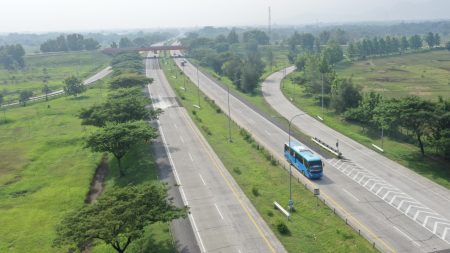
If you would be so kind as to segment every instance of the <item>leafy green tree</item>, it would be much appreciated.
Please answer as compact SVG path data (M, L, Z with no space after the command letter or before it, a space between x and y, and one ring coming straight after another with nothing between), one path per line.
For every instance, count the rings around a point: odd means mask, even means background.
M424 39L427 43L430 49L431 48L435 46L435 37L433 33L431 32L429 32L425 37Z
M240 58L236 56L234 56L222 65L222 70L225 75L229 78L238 89L241 89L241 78L243 66L244 64Z
M237 34L235 29L233 28L228 35L227 38L228 43L231 44L239 43L239 38Z
M128 38L126 37L122 37L119 42L119 48L130 48L134 47L134 43Z
M304 54L303 54L296 56L296 60L295 63L297 71L304 71L305 69L306 64L308 59L308 56Z
M400 48L402 52L406 51L408 49L409 45L408 39L404 36L402 36L400 44Z
M95 50L99 48L100 48L100 46L99 42L91 38L90 38L83 40L84 49L87 50Z
M112 153L118 162L120 176L124 175L121 163L121 160L133 146L140 142L148 142L157 137L156 129L150 127L148 123L141 121L130 121L132 122L120 123L107 123L105 126L89 136L86 141L86 147L91 148L92 151L97 152L107 152Z
M12 70L23 68L25 67L25 63L24 58L25 52L21 44L16 44L14 45L10 45L0 46L0 65L2 65L5 69Z
M166 186L158 183L153 183L136 186L128 186L121 188L116 187L105 193L94 203L90 205L84 205L81 209L68 214L58 226L56 230L57 236L53 243L55 247L70 246L70 252L78 251L85 251L89 246L98 242L102 242L110 246L119 253L125 252L132 242L136 241L144 235L145 227L158 222L168 222L180 218L184 218L187 216L188 208L177 208L168 196Z
M252 41L257 41L255 42L259 45L268 45L269 43L269 38L265 32L258 30L251 30L253 31L248 31L243 34L243 42L248 43Z
M110 46L112 48L118 48L118 46L116 42L112 42Z
M67 43L67 46L70 51L79 51L84 49L84 36L80 34L69 34L66 39Z
M331 101L333 107L335 108L336 112L340 113L344 112L350 108L354 108L358 106L362 98L359 87L354 86L351 79L336 79L333 85Z
M418 49L422 48L423 43L422 38L418 35L414 35L409 38L409 44L410 48L415 50Z
M108 122L123 123L132 121L156 119L162 111L160 109L156 110L148 109L146 107L150 101L142 96L142 92L137 88L124 88L115 90L109 94L106 102L99 105L94 105L87 109L83 108L78 116L82 119L82 125L92 125L100 127L105 126Z
M378 127L383 129L388 132L392 134L398 132L398 128L400 125L400 120L398 116L401 112L399 107L400 101L397 99L393 99L389 100L382 100L374 107L372 119L373 124Z
M83 84L82 80L74 76L67 77L64 81L65 86L63 88L64 92L68 95L72 95L75 97L79 94L80 94L86 91L87 89L85 85Z
M444 100L440 95L438 101L435 105L435 108L433 120L431 122L431 130L432 143L435 148L440 151L442 156L450 161L450 100Z
M134 73L125 73L120 75L113 78L110 82L110 87L113 89L124 88L139 87L143 87L148 84L151 84L154 80L143 75Z
M338 44L335 42L331 42L323 52L323 58L325 58L329 64L333 65L343 60L343 51L339 44Z
M308 81L305 84L305 89L306 93L311 94L317 94L321 93L321 89L322 85L321 81L320 64L320 60L317 56L311 55L307 58L304 70L305 75L305 79Z
M330 31L325 30L323 31L319 34L319 40L321 44L327 44L331 37L331 35Z
M411 97L407 97L401 100L400 106L400 110L399 119L400 117L402 127L406 128L414 133L416 138L422 155L425 155L423 136L429 134L430 122L435 119L430 119L434 114L434 107L432 103L428 101L423 100L415 96Z
M366 125L370 125L373 121L374 111L381 101L381 95L374 92L365 93L358 107L347 110L344 114L345 119L362 123L363 129Z
M26 106L27 101L33 96L33 92L28 90L24 90L20 92L19 97L19 102L24 106Z
M3 103L4 101L4 96L1 92L0 95L0 108Z
M266 51L266 58L267 62L269 65L271 70L272 70L274 63L275 65L275 60L274 55L272 49L268 48Z
M449 52L450 51L450 41L446 43L446 48Z
M435 35L435 40L434 38L435 44L436 46L440 46L441 44L441 39L439 34L437 32Z

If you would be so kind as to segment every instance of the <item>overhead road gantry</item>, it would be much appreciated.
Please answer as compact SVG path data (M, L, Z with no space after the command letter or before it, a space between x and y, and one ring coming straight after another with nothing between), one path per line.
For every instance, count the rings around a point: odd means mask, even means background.
M183 46L179 45L168 45L164 46L165 45L161 46L142 47L130 48L107 48L102 50L102 52L111 55L116 55L123 52L137 51L138 52L152 52L155 54L157 54L162 51L181 50L179 51L187 49Z

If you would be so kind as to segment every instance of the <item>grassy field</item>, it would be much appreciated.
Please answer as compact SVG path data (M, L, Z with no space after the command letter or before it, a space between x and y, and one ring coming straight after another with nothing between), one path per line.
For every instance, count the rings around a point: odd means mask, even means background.
M4 101L17 100L21 90L32 90L35 95L42 94L43 81L45 68L49 77L48 84L51 90L57 90L63 88L63 80L70 75L75 75L81 78L85 78L109 64L110 57L100 52L70 52L72 53L51 54L33 55L25 56L26 68L22 70L14 71L8 71L4 69L0 69L0 92L5 96Z
M56 249L51 247L55 234L55 228L66 212L77 209L83 205L95 170L100 162L102 155L83 148L83 137L93 130L93 127L81 126L81 121L76 116L80 109L102 101L106 98L107 86L101 82L93 86L84 94L78 98L68 97L57 98L49 102L50 108L47 108L47 103L38 103L23 107L14 108L6 111L6 123L4 123L4 114L0 115L0 202L0 252L49 252L62 252L62 249ZM128 176L118 179L116 161L111 158L109 174L105 183L106 189L113 185L137 184L157 179L150 147L147 145L138 147L124 158L124 165L128 167ZM167 224L156 224L148 228L145 238L131 245L134 252L173 252L172 239ZM94 247L93 252L100 253L113 252L107 246Z
M415 145L410 143L397 141L385 136L384 141L384 155L389 158L413 170L418 173L443 186L450 189L450 173L447 169L450 165L450 163L442 160L438 160L427 157L422 158L419 148ZM329 110L325 108L323 117L324 119L323 123L364 145L372 149L372 143L381 146L380 132L372 132L362 128L361 126L347 122L334 112L334 110ZM290 78L286 78L283 88L284 95L289 98L293 98L293 104L307 113L313 116L322 115L320 105L310 96L304 94L302 86L292 84ZM298 74L298 72L294 72L291 76Z
M439 95L445 98L450 98L450 52L446 50L408 54L400 56L385 57L361 61L357 61L346 65L338 65L337 72L340 77L352 77L355 84L362 86L364 91L374 91L382 93L387 97L400 97L410 95L415 95L432 100L436 100Z
M266 152L256 148L256 143L246 142L240 134L239 126L233 124L232 129L233 143L227 143L228 129L223 127L228 122L225 113L217 113L212 105L204 100L202 109L197 112L196 118L192 113L195 109L193 105L197 99L197 92L194 84L187 82L187 93L181 90L183 83L183 78L175 79L171 77L176 75L174 71L178 71L171 60L167 66L163 64L166 75L179 96L185 97L181 101L213 148L232 175L263 218L274 232L289 252L371 252L375 251L369 243L349 227L326 206L321 203L317 206L314 196L301 185L294 182L293 193L293 199L296 204L297 210L293 215L290 222L285 217L274 209L272 202L275 200L281 203L288 203L288 175L282 167L268 160ZM276 228L279 223L285 223L289 229L290 233L283 236Z
M0 195L0 252L60 252L51 248L52 241L55 235L54 227L66 212L80 207L84 202L95 169L100 161L101 154L94 154L84 148L82 139L90 128L81 126L80 120L74 116L82 107L86 107L102 100L105 96L105 90L95 88L87 91L84 95L77 98L67 97L58 98L49 102L51 108L47 108L47 103L39 103L28 106L11 109L6 112L6 125L2 114L0 121Z

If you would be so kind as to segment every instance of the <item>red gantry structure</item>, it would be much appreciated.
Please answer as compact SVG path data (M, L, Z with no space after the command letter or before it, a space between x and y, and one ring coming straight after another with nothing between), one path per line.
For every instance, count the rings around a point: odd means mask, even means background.
M153 51L155 54L161 51L180 50L185 50L186 48L180 45L176 45L172 46L154 46L142 48L107 48L102 51L107 54L114 55L118 54L122 52L133 51L139 51L137 52L144 51Z

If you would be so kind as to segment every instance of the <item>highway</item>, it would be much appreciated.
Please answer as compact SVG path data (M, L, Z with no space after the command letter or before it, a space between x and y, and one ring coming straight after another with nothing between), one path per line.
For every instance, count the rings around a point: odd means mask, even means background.
M156 153L158 164L163 164L163 160L167 158L165 173L160 173L161 179L169 183L173 194L174 189L179 190L182 203L190 207L190 212L188 221L192 227L191 232L181 226L172 225L177 245L181 246L180 252L231 252L235 253L258 252L286 252L281 244L241 190L189 117L187 111L179 105L175 95L162 71L159 67L158 59L153 59L150 52L149 57L146 61L146 75L154 79L153 83L148 86L148 91L153 102L153 107L165 110L158 120L158 127L160 135L160 148ZM189 241L191 237L195 242L195 246ZM172 176L175 182L171 181Z
M376 165L374 156L367 160L353 160L348 149L341 146L347 141L339 136L340 149L349 160L339 160L331 158L323 158L326 164L324 171L325 175L323 179L311 182L295 171L294 175L303 183L320 187L321 196L329 206L337 210L379 249L384 252L430 252L449 249L450 229L446 229L448 212L450 208L448 198L449 194L440 187L431 184L424 179L405 169L401 172L397 167L391 166L393 162L385 161L380 165ZM283 145L288 139L287 133L251 108L238 98L230 94L231 117L242 127L249 131L256 140L262 144L283 162ZM177 64L194 83L199 82L200 89L218 105L223 111L227 112L227 90L199 71L197 77L197 68L188 62L183 69L179 64L185 59L175 59ZM305 114L296 118L296 126L303 122L303 129L316 129L320 132L326 132L319 125L305 124L305 120L311 118ZM279 76L283 72L277 72L269 77L265 83L265 87L279 85ZM335 135L323 139L332 144L336 142ZM287 119L295 114L290 107ZM266 97L275 96L264 89ZM363 152L360 146L355 152ZM430 229L430 222L435 222L433 226ZM402 206L398 210L395 206Z
M105 77L110 74L112 70L110 66L108 66L90 77L84 80L83 83L85 85L89 85ZM63 88L59 90L48 93L46 97L51 97L61 95L65 94L64 93ZM30 98L27 102L32 102L41 100L45 100L46 96L46 95L40 95L38 96L34 96ZM6 107L10 106L19 105L19 102L14 102L7 104L1 105L2 107Z

